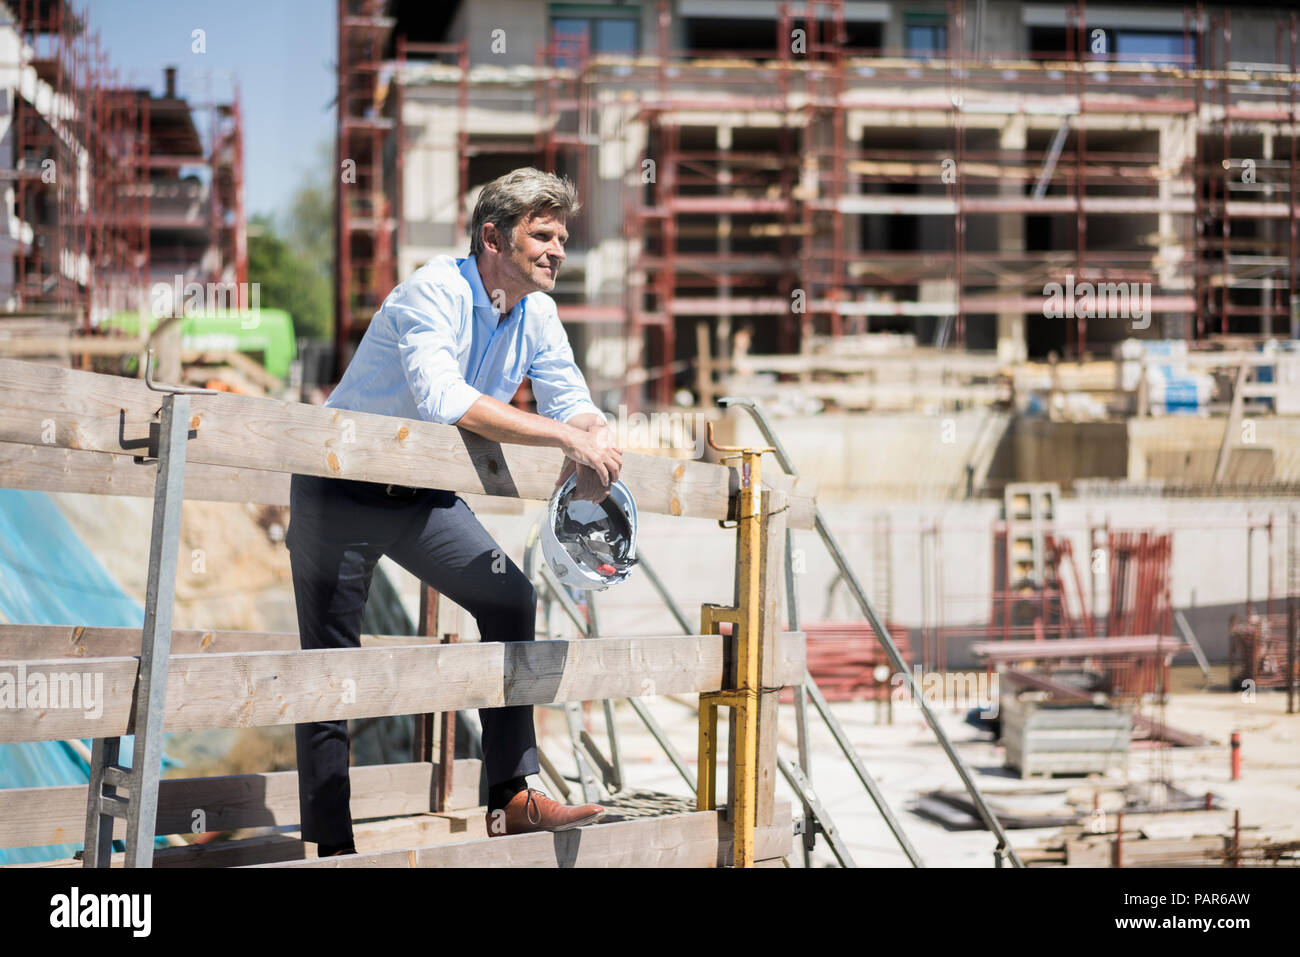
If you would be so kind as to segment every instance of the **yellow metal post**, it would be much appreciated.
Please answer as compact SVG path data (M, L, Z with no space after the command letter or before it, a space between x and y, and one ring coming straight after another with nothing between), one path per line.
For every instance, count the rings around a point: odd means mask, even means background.
M724 706L732 708L735 762L733 802L728 809L733 835L733 865L746 868L754 863L756 810L758 796L760 655L762 595L762 549L766 523L762 512L761 455L772 448L720 447L713 442L711 421L708 425L708 442L715 450L740 453L723 458L740 459L740 477L736 526L739 539L735 607L704 604L701 611L701 634L717 634L721 621L732 621L735 644L734 674L724 675L724 685L734 685L721 691L700 694L699 723L699 776L696 806L702 811L716 808L717 754L717 708Z

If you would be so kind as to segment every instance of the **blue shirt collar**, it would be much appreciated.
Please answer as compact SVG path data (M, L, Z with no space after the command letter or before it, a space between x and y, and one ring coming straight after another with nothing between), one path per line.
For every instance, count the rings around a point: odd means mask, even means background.
M476 256L471 255L457 261L460 272L469 282L471 288L475 316L489 328L495 328L498 323L497 314L491 299L483 284L477 265ZM523 316L525 297L501 320L507 322L518 316Z

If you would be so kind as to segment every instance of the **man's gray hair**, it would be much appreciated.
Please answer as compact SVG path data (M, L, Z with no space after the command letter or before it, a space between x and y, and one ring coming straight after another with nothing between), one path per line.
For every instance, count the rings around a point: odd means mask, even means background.
M576 214L581 207L575 186L570 180L530 167L517 169L490 182L480 191L471 220L470 254L476 256L481 254L484 248L482 234L484 223L493 223L502 235L508 248L512 243L514 229L522 219L553 211L566 216Z

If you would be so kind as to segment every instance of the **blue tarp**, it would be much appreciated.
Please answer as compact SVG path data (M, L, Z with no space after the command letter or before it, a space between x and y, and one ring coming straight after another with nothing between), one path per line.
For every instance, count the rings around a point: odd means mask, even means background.
M133 627L143 628L143 607L124 592L84 544L49 497L41 492L0 489L0 619L11 623ZM0 745L0 788L87 784L88 764L65 742L33 742ZM0 864L25 863L71 857L82 843L31 848L0 849ZM133 737L123 737L121 762L129 767Z

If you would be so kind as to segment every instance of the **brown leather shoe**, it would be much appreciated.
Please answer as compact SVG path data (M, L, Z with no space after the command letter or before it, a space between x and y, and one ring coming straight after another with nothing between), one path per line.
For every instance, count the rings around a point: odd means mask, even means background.
M489 837L520 834L538 831L563 831L594 823L604 815L605 809L599 805L591 804L576 806L564 805L550 798L540 790L528 788L514 796L504 809L488 812L485 816L487 830Z

